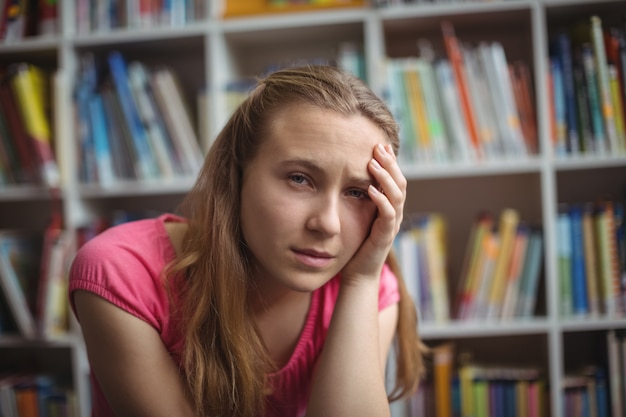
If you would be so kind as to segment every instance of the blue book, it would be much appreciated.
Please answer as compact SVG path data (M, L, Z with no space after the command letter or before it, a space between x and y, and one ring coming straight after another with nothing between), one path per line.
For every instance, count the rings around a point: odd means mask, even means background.
M127 66L126 62L121 53L115 51L109 54L108 59L109 67L124 115L133 139L138 160L139 176L145 179L159 177L160 173L154 152L149 141L148 136L141 119L129 85Z
M570 216L570 235L572 247L571 266L572 292L573 310L574 314L578 314L583 315L589 312L585 263L584 244L582 218L583 208L577 204L571 204L569 208Z
M111 185L115 180L115 174L113 170L112 156L109 141L109 135L104 113L104 108L101 96L98 94L93 94L89 100L88 104L93 136L93 147L97 172L98 182L102 185Z
M594 377L595 377L595 384L597 403L597 417L609 417L609 403L607 389L607 381L606 372L600 368L596 370Z
M556 34L554 41L554 51L556 58L560 61L562 74L563 90L565 101L566 139L565 143L568 154L577 154L580 150L580 144L578 132L577 111L575 90L572 53L571 41L569 35L565 32L560 32Z

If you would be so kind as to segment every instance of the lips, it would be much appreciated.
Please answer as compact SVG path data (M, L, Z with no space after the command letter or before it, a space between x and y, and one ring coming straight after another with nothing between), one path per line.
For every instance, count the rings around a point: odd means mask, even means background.
M333 261L334 257L326 252L319 252L314 250L302 249L294 249L293 251L298 262L303 265L310 268L323 268L329 265Z

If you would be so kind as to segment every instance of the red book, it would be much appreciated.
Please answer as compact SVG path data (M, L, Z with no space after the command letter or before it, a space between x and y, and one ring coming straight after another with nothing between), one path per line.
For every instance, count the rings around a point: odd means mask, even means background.
M478 159L482 158L482 153L476 121L473 109L472 110L470 95L465 70L462 52L452 24L445 20L441 25L442 29L445 46L449 61L452 67L458 88L462 111L468 128L468 133L472 143L471 144Z

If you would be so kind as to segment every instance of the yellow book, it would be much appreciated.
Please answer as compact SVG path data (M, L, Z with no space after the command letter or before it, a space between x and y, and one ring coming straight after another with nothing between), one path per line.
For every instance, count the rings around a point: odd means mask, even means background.
M500 245L496 261L493 278L491 285L487 310L487 318L497 318L500 316L505 294L507 279L507 273L511 260L517 228L519 223L519 214L516 210L508 208L501 213L498 230Z
M593 214L593 208L591 204L584 205L582 216L583 238L586 282L587 284L587 295L589 306L589 311L591 315L599 315L600 311L600 285L598 269L597 249L595 241L595 236Z
M11 78L11 86L16 99L26 132L34 144L40 166L42 177L46 185L50 187L58 187L60 183L60 176L52 149L52 140L50 124L46 112L44 104L45 100L45 84L43 71L34 65L28 64L17 64L13 69L13 74Z
M482 263L483 251L483 241L486 234L490 232L493 226L493 217L489 212L480 213L474 224L468 244L467 253L463 273L463 282L459 290L457 314L457 319L465 319L469 318L471 310L479 284L478 278Z
M458 370L460 386L461 406L461 417L474 417L475 413L474 397L473 392L473 387L475 371L475 367L470 364L461 365Z
M529 382L526 380L520 380L516 382L516 395L517 399L516 404L516 417L527 417L529 414L528 406L529 402L528 393L528 386Z
M417 142L418 158L423 161L428 161L432 160L432 148L428 126L428 122L422 90L417 69L412 61L408 61L404 69L403 74L405 85L406 86L411 110L410 114L413 119L414 132Z
M428 217L424 232L428 274L430 280L434 317L435 322L442 323L449 321L449 305L447 289L447 285L445 245L445 222L442 216L433 212Z
M616 131L619 147L618 152L622 152L626 151L626 131L623 108L624 104L622 101L622 97L620 93L620 86L617 69L616 69L615 65L608 65L609 81L614 110Z

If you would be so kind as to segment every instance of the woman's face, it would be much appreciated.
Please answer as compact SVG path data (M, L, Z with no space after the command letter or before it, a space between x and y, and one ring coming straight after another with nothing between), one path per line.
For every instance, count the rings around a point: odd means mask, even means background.
M367 236L376 213L376 206L368 197L367 188L373 181L367 167L376 144L388 142L383 131L363 116L344 117L332 112L297 103L277 114L257 154L244 169L241 200L241 220L244 239L253 257L258 273L255 277L261 288L270 287L309 292L317 289L338 273L355 253Z

